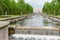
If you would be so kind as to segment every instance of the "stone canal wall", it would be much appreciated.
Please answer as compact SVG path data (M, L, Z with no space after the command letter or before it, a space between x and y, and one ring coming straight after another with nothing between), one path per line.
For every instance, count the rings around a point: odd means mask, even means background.
M46 35L54 35L59 36L60 34L60 32L58 28L41 28L37 27L39 28L29 27L18 27L15 29L15 33L18 34L33 34Z
M23 20L31 16L36 15L34 14L28 14L30 15L25 15L13 18L9 18L4 20L0 20L1 21L9 21L11 23L17 22L18 21Z
M8 26L9 22L7 21L0 21L0 40L8 40Z
M54 16L50 16L46 14L41 13L41 15L47 18L56 22L60 23L60 18Z
M5 28L1 29L0 30L0 40L8 40L8 27Z

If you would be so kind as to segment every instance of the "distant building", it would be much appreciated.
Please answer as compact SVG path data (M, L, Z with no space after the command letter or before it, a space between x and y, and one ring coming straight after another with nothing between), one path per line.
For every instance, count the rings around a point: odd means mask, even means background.
M34 8L34 13L38 13L42 11L41 10L40 8Z

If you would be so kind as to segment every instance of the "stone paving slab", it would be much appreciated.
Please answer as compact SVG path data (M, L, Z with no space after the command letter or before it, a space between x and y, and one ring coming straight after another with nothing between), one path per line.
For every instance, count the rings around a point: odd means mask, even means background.
M1 28L9 24L11 22L7 21L0 21L0 28Z

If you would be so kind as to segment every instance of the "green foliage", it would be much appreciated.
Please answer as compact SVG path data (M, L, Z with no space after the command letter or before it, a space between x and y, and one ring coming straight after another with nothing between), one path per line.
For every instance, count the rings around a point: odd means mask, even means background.
M52 2L51 3L47 2L45 3L43 9L42 8L43 13L46 13L52 15L60 15L60 1L58 0L52 0Z
M20 15L21 13L24 14L28 14L33 12L33 9L31 5L25 3L24 0L18 0L18 2L17 2L14 0L0 0L0 15Z

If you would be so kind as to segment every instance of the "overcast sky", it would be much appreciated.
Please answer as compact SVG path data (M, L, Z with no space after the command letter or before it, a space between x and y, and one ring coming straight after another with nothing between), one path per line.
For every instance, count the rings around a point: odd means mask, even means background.
M30 4L31 5L35 8L42 8L45 2L51 2L51 0L25 0L25 2Z

